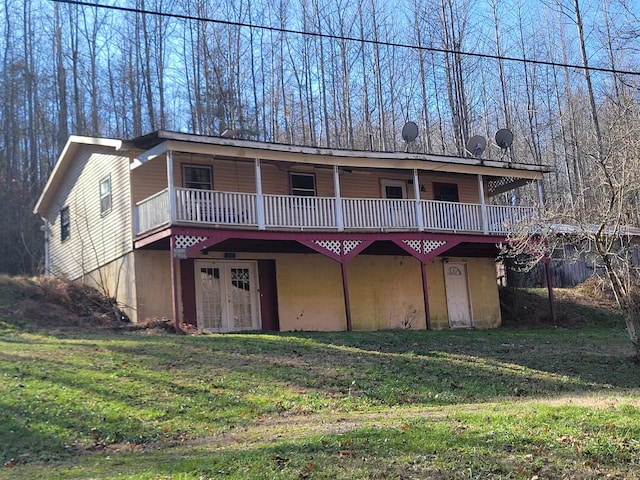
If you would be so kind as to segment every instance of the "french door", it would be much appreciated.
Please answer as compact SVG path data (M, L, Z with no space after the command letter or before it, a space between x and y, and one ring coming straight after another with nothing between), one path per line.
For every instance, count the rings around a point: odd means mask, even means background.
M202 260L197 260L195 269L196 281L197 329L212 332L228 332L260 329L257 279L255 262L233 262Z

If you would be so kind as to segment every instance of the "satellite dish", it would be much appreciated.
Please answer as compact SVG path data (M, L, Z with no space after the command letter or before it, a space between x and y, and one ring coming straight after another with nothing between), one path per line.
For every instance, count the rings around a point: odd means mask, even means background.
M418 126L414 122L408 121L404 126L402 130L402 137L405 142L409 143L413 141L417 138L418 132Z
M503 150L510 148L513 142L513 133L508 129L501 129L496 132L495 137L496 144Z
M483 153L486 148L486 140L483 136L475 135L468 140L466 146L467 151L477 158L481 158Z
M221 137L226 138L231 138L235 137L236 133L237 132L233 129L225 129L220 135Z

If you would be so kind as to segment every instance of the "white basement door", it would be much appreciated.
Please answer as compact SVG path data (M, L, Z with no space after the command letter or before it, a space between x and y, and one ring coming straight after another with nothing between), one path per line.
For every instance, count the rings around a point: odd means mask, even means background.
M472 322L466 265L463 263L444 263L445 283L447 306L450 328L472 328Z

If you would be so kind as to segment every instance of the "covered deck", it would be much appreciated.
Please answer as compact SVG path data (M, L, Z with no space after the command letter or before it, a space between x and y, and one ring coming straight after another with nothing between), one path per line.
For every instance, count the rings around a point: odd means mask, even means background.
M504 236L512 224L533 218L538 205L498 205L494 200L500 194L541 179L549 167L485 159L397 152L393 153L349 151L261 143L253 141L189 135L170 132L156 132L153 136L138 138L135 147L139 152L130 164L134 193L134 235L139 238L169 227L240 229L263 231L356 232L422 232ZM193 164L213 172L213 180L196 188L185 188L182 169ZM318 176L318 186L302 194L289 187L289 175ZM456 188L455 198L438 198L429 183L447 181ZM383 182L394 182L395 195L388 195ZM458 199L456 181L464 191Z
M135 234L139 236L159 228L175 225L257 229L262 230L374 231L424 231L494 235L503 235L507 233L509 226L523 220L531 219L535 212L535 207L493 205L414 199L347 198L325 197L304 197L289 195L275 195L174 188L172 194L168 188L135 204Z

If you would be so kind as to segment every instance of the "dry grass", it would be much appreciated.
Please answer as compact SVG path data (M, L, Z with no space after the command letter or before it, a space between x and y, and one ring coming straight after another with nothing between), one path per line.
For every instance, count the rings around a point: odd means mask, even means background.
M78 282L72 282L56 277L10 277L0 274L0 321L4 317L4 323L16 325L23 329L48 331L57 330L68 330L76 332L88 331L127 330L174 331L173 323L166 319L148 319L134 324L118 309L114 310L114 301L95 288Z
M593 278L574 288L553 288L555 319L551 314L551 306L547 289L518 289L502 288L500 292L503 326L508 327L522 327L526 328L544 326L551 326L565 328L581 328L591 326L611 326L612 321L616 322L621 318L615 298L605 282L600 279Z

